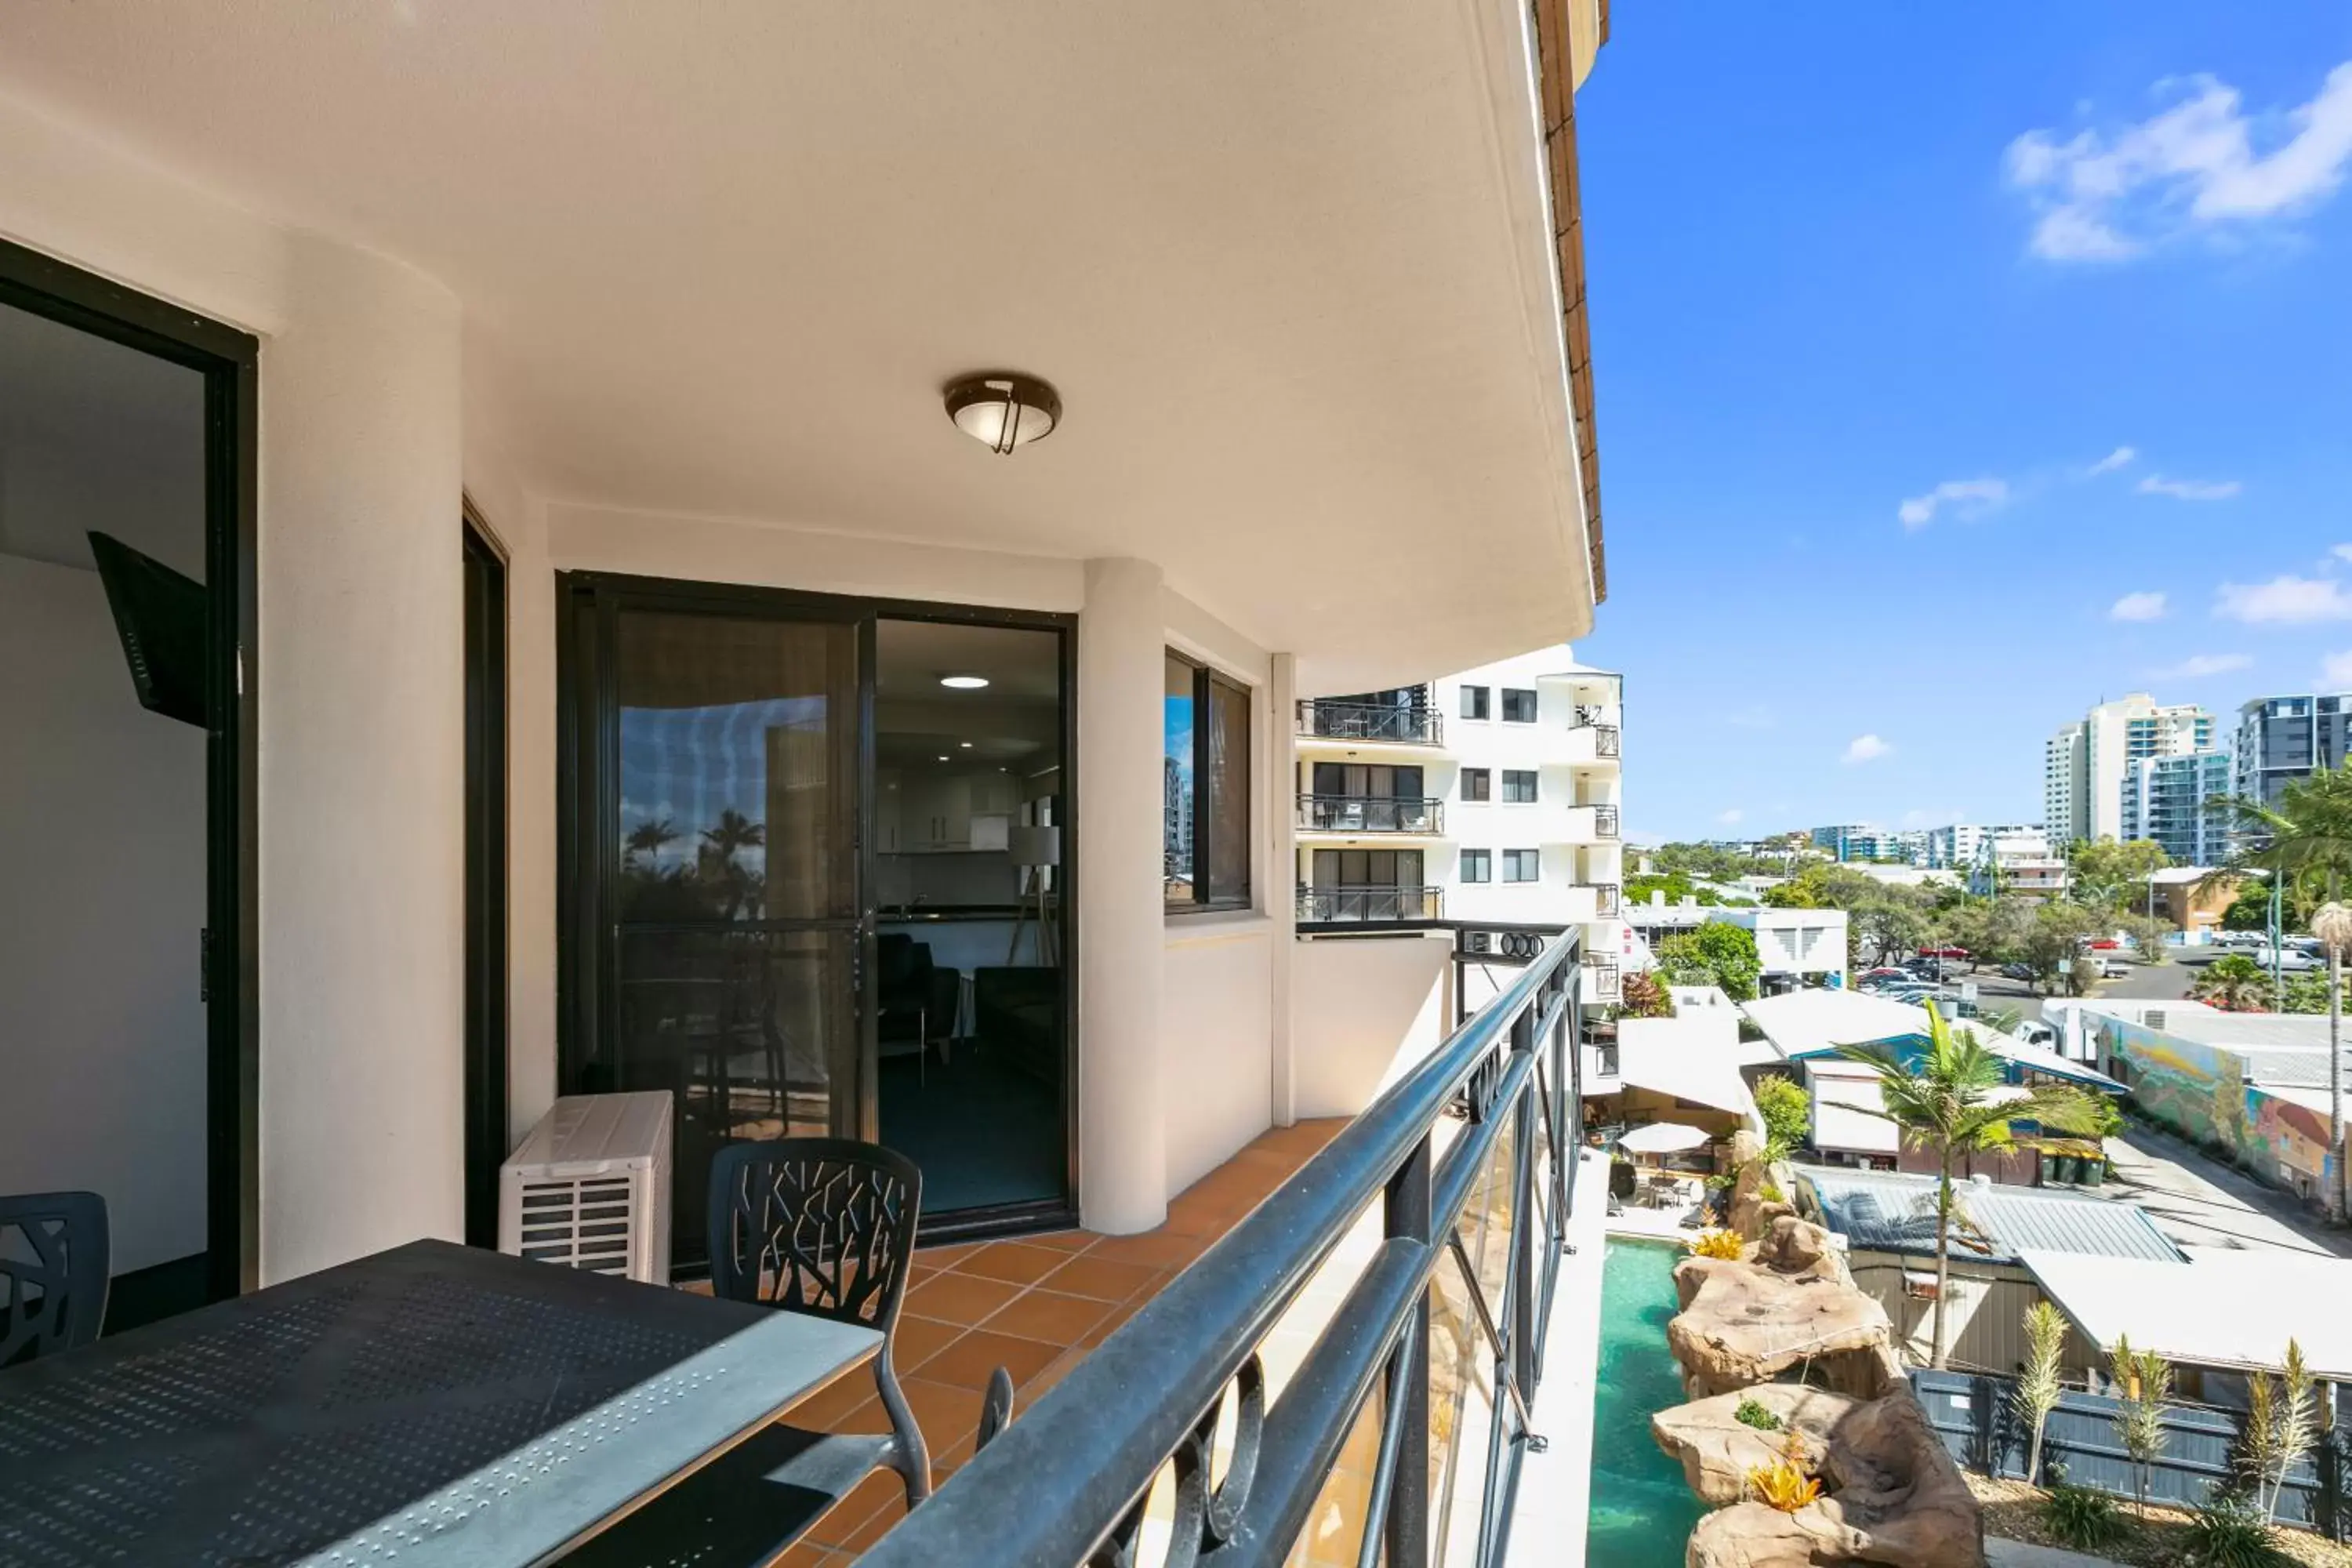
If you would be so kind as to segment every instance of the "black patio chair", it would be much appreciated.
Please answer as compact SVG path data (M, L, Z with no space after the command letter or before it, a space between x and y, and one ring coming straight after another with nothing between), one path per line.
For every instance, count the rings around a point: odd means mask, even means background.
M0 1369L94 1342L102 1327L109 1287L110 1246L106 1205L99 1194L87 1192L66 1192L0 1197Z
M891 1150L852 1140L802 1137L729 1145L712 1158L709 1217L712 1290L716 1296L877 1329L885 1339L870 1365L892 1429L887 1435L822 1433L779 1423L766 1427L564 1558L574 1568L765 1564L787 1549L835 1503L877 1468L898 1473L911 1509L931 1492L929 1456L894 1367L895 1330L905 1297L919 1209L920 1174L915 1163Z

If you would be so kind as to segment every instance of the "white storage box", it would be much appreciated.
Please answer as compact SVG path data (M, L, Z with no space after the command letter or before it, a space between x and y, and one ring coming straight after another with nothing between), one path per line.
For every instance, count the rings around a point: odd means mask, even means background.
M666 1091L560 1098L500 1169L499 1248L511 1255L667 1285L669 1274L673 1134L671 1096Z

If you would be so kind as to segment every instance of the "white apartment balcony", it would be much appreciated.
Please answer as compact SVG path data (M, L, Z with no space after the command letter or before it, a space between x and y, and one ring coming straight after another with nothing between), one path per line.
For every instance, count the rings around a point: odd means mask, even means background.
M1573 845L1605 845L1619 842L1621 830L1620 807L1612 803L1567 806L1563 813L1565 824L1564 842Z
M1296 830L1300 842L1333 843L1371 838L1424 840L1444 836L1444 801L1440 798L1301 794L1296 802Z
M1580 706L1575 710L1557 760L1569 765L1610 770L1621 765L1622 729L1616 706Z
M1622 888L1617 882L1573 882L1567 889L1567 903L1561 918L1571 924L1589 924L1620 919L1622 910Z
M1297 703L1295 724L1297 752L1301 756L1379 761L1424 762L1444 752L1444 722L1443 715L1429 707L1409 708L1340 700L1307 700Z
M163 695L133 690L95 566L14 552L20 521L58 529L77 552L100 519L0 519L0 659L67 703L8 723L7 783L49 791L0 826L0 922L43 943L0 976L0 1038L21 1040L0 1105L0 1193L100 1192L121 1264L193 1265L204 1312L423 1242L495 1241L500 1163L559 1097L637 1090L673 1097L672 1240L698 1253L719 1151L793 1135L891 1144L922 1173L916 1272L950 1274L950 1247L1013 1233L1155 1238L1082 1263L1102 1292L1171 1247L1171 1201L1279 1124L1365 1112L1419 1024L1426 974L1331 1038L1288 1027L1318 947L1342 966L1425 962L1436 941L1297 942L1295 742L1409 763L1443 748L1443 723L1300 709L1302 693L1375 691L1587 635L1603 573L1569 89L1592 6L1440 0L1003 7L978 26L913 0L829 6L324 5L255 0L229 7L23 7L0 60L0 331L63 333L55 356L0 350L8 394L84 422L57 452L137 469L163 427L184 437L188 539L145 552L184 658ZM1443 1247L1498 1135L1571 1091L1534 1053L1572 1018L1568 946L1270 1202L1310 1205L1210 1258L1211 1281L1102 1342L1082 1394L1047 1399L908 1520L902 1561L980 1561L922 1538L1007 1510L982 1538L1039 1564L1086 1561L1217 1391L1131 1381L1221 1304L1250 1303L1190 1364L1247 1383L1260 1306L1300 1289L1314 1261L1297 1244L1391 1192L1398 1226L1349 1305L1381 1302L1381 1338L1334 1336L1311 1370L1407 1343L1455 1390L1533 1374L1487 1355ZM913 1152L891 1114L984 1068L1031 1099L1036 1158L1013 1197L946 1179L993 1120ZM1265 1449L1305 1485L1334 1451L1283 1446L1355 1415L1309 1403L1370 1373L1277 1396ZM1515 1411L1491 1455L1467 1437L1452 1517L1484 1530L1526 1435ZM98 804L179 841L93 855L54 829ZM1429 1498L1397 1487L1391 1564L1426 1562ZM1557 1269L1557 1230L1504 1217L1491 1253ZM268 1505L293 1558L332 1548L301 1501ZM1476 517L1477 550L1429 549L1431 518ZM1511 1144L1524 1216L1547 1170L1527 1134ZM101 1009L154 994L173 1010L132 1031ZM647 1494L556 1541L469 1561L541 1561ZM968 1310L999 1285L918 1285ZM1493 1119L1435 1128L1465 1090ZM1427 1470L1427 1405L1402 1474Z

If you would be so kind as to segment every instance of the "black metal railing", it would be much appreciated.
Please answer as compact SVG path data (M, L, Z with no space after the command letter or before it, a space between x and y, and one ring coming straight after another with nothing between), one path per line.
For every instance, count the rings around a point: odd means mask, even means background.
M1318 700L1297 703L1297 732L1318 737L1435 745L1442 741L1442 720L1433 709Z
M1556 939L1448 1039L865 1555L866 1568L931 1568L970 1562L1058 1568L1134 1563L1154 1482L1171 1476L1169 1563L1281 1564L1312 1516L1325 1540L1342 1495L1360 1563L1494 1565L1504 1559L1522 1454L1543 1444L1528 1425L1582 1136L1579 1105L1577 945L1570 934ZM1270 1398L1259 1351L1285 1310L1368 1211L1379 1214L1383 1238L1285 1388ZM1377 1460L1367 1486L1329 1488L1359 1418L1378 1425Z
M1297 889L1297 920L1301 924L1346 923L1411 921L1432 921L1441 919L1443 889L1435 886L1343 885L1338 886L1302 887Z
M1588 807L1592 814L1594 834L1597 838L1607 840L1618 838L1620 832L1620 808L1613 805L1597 805Z
M1621 756L1622 745L1621 731L1617 725L1595 725L1595 741L1596 755L1600 757L1615 758Z
M1596 956L1587 961L1586 973L1585 1000L1590 1003L1613 1005L1621 999L1620 967L1614 959Z
M1622 896L1622 886L1615 883L1585 884L1595 895L1596 912L1594 918L1602 920L1617 918L1620 910Z
M1297 826L1300 830L1433 834L1442 831L1443 801L1433 797L1387 797L1303 794L1297 798Z

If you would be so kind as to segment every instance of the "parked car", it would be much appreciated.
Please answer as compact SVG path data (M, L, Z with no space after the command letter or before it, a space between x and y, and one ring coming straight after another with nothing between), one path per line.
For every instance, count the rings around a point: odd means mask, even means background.
M2325 967L2325 960L2315 953L2287 946L2279 951L2274 961L2271 953L2265 952L2255 954L2258 963L2266 969L2274 967L2283 973L2298 973L2317 970Z
M2011 1037L2026 1044L2054 1049L2058 1039L2057 1031L2049 1024L2037 1020L2021 1020L2010 1032Z
M2131 966L2121 960L2107 957L2100 962L2100 972L2102 978L2114 979L2125 977L2131 973Z
M1971 957L1969 950L1957 946L1947 946L1939 948L1921 948L1918 952L1918 958L1933 960L1937 959L1966 962Z
M2011 963L2001 966L1999 972L2004 977L2023 981L2032 981L2034 977L2034 972L2031 965L2021 963Z

